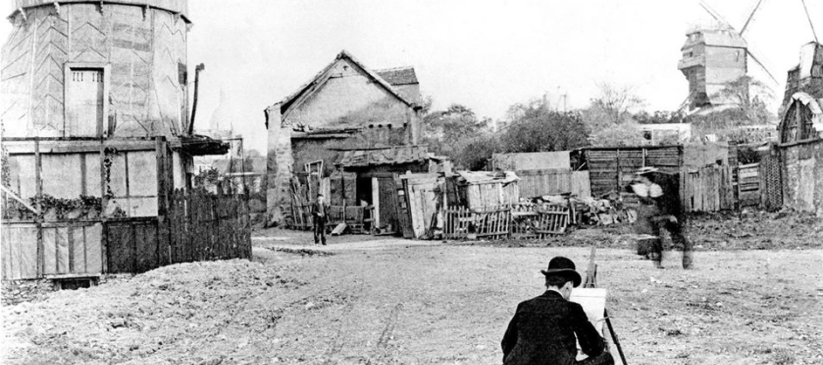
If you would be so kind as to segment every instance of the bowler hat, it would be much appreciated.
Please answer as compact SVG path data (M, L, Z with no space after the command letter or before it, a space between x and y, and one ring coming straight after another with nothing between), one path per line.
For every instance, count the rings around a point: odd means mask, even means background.
M573 287L578 287L582 280L581 276L575 269L575 265L573 261L565 257L558 256L549 261L547 270L541 270L542 273L547 276L552 275L562 275L570 278L573 282Z

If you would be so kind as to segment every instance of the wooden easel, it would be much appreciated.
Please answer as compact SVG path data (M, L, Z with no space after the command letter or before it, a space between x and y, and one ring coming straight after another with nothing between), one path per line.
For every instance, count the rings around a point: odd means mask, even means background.
M596 288L596 280L597 266L595 263L596 247L592 246L589 263L586 272L586 277L582 286L584 288ZM628 365L617 335L615 332L606 308L604 308L604 319L615 346L616 346L619 355L623 365Z

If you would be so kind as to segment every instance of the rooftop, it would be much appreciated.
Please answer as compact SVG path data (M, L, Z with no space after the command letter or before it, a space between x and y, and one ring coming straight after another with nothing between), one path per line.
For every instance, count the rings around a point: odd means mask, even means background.
M413 163L428 160L431 156L425 146L399 146L397 147L390 147L375 149L363 149L343 151L343 155L337 163L346 167L360 167L380 165L387 165Z
M47 5L52 6L56 4L64 5L74 3L104 3L125 5L144 6L160 9L179 14L188 22L188 0L128 0L106 1L72 0L62 0L58 1L50 0L13 0L15 10L12 16L20 9Z
M412 66L403 66L405 67L391 68L392 69L374 70L378 75L387 82L392 85L400 85L417 84L419 83L414 69Z

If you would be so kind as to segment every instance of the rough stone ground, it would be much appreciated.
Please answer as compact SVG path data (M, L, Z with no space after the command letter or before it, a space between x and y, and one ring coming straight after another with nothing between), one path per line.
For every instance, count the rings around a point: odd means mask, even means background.
M254 262L239 260L174 265L131 277L120 277L90 289L46 293L27 302L3 306L2 364L247 364L296 363L319 364L352 363L391 364L492 364L501 362L499 341L518 302L541 293L541 269L553 255L568 255L584 270L589 248L559 246L560 241L459 244L351 236L334 238L326 248L313 246L307 234L275 230L260 233L268 238L255 238ZM771 249L743 250L752 237L729 229L769 228L768 223L743 221L709 228L695 227L693 235L705 247L697 252L695 270L678 269L679 253L668 253L665 270L654 270L649 262L638 258L620 232L581 230L561 241L567 244L598 243L599 285L610 290L608 309L630 364L823 364L823 251L818 240L789 246L790 250ZM818 220L801 228L803 221L791 221L784 232L802 231L814 238L821 231ZM760 240L782 241L796 237L759 232ZM725 247L702 240L703 231L728 242Z

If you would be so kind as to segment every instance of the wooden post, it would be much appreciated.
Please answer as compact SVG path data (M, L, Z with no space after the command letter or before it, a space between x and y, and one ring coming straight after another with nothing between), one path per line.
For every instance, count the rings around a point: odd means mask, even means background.
M380 212L379 187L379 179L376 177L372 177L371 180L372 193L373 219L373 224L372 231L374 232L381 227L380 217L379 210Z
M43 230L42 226L44 213L41 201L42 197L42 186L41 175L42 161L40 151L40 143L39 138L35 137L35 178L36 190L37 204L35 207L40 213L35 216L35 224L37 228L36 259L36 275L38 278L44 276L44 258L43 235Z
M106 209L108 204L107 189L108 185L106 177L107 176L106 167L106 162L105 141L102 136L100 139L100 146L99 151L100 155L101 191L101 210L100 215L102 227L103 227L101 237L101 251L102 273L108 273L108 229L106 213Z
M164 168L165 164L163 155L165 148L162 137L156 136L155 140L157 200L157 228L156 233L157 251L156 249L159 266L170 265L170 255L164 258L164 253L169 251L169 223L167 218L168 206L168 198L167 194Z

